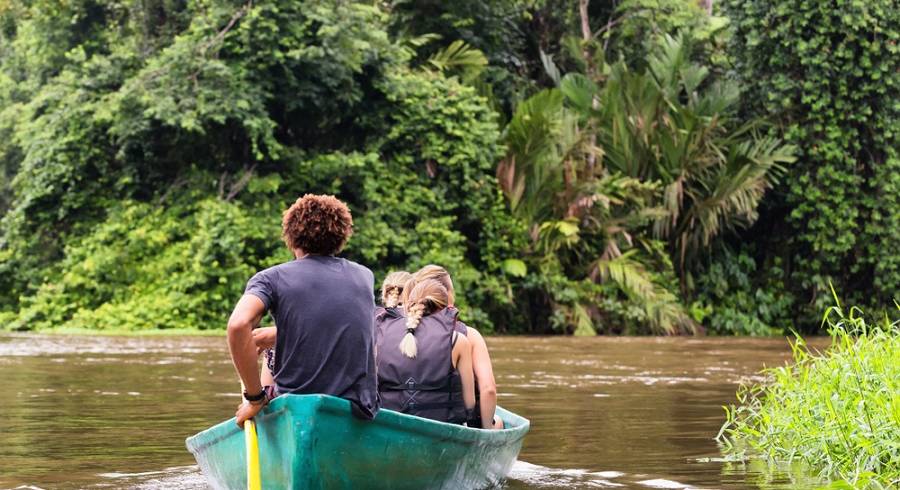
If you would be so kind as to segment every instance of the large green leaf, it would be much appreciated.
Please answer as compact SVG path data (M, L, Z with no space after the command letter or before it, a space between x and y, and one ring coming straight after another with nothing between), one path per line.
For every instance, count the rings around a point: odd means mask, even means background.
M597 85L586 76L579 73L568 73L561 80L559 88L568 101L575 109L584 114L588 114L592 109L598 89Z
M506 274L515 277L525 277L527 274L527 267L526 263L522 260L518 259L505 259L502 264L502 268Z

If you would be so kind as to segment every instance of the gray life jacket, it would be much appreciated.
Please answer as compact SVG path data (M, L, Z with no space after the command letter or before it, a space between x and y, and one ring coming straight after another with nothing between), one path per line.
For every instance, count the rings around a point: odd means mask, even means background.
M383 407L389 409L438 421L463 424L468 416L462 397L462 386L458 370L452 365L452 354L457 311L444 309L423 317L414 332L417 344L417 357L413 359L406 357L399 349L400 342L407 332L405 316L384 315L380 337L377 346L377 368L380 394Z
M385 325L399 318L405 318L402 308L398 307L393 307L387 308L379 306L375 310L375 341L376 349L382 338Z

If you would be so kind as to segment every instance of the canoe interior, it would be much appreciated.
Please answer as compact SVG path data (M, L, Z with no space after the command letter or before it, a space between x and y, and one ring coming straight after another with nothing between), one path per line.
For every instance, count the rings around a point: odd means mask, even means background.
M399 489L408 488L483 488L497 485L507 475L521 448L522 441L529 428L529 421L499 407L497 411L508 428L498 431L488 431L432 421L382 409L374 421L361 421L351 416L349 401L325 395L286 395L276 399L256 417L260 448L263 489L302 488L316 489L371 488ZM186 444L197 460L208 482L216 489L246 489L246 458L243 435L232 419L187 439Z

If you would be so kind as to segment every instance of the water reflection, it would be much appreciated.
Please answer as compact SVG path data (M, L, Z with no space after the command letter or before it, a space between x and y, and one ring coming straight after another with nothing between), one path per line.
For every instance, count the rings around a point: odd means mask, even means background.
M642 338L556 338L489 338L501 392L501 404L531 419L533 427L507 485L511 488L625 487L630 488L750 488L761 482L768 469L723 461L712 438L722 422L722 405L732 401L737 383L754 375L764 365L782 364L790 355L785 340ZM0 488L204 488L203 480L184 447L184 438L231 415L238 400L238 386L223 338L173 337L128 338L1 335L0 340L0 365L6 389L0 401L7 428L0 432ZM813 487L813 482L783 477L781 488Z

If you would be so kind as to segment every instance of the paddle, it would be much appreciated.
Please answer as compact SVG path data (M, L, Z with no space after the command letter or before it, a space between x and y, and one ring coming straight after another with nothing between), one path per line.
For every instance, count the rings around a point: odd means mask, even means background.
M247 486L248 490L261 490L261 475L260 468L258 439L255 422L252 419L244 420L243 428L245 436L245 445L247 458ZM245 393L245 385L241 380L241 393Z
M261 478L259 456L259 451L257 433L255 424L252 419L244 422L245 441L247 458L247 486L248 490L261 490Z

